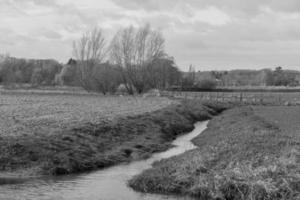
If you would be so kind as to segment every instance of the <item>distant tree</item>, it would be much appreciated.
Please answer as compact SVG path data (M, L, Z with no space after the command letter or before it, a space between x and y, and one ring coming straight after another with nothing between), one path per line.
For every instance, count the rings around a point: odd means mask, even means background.
M43 78L42 84L45 85L53 85L55 82L55 78L56 74L60 73L60 72L62 69L62 65L61 65L57 62L53 60L45 60L47 61L38 62L37 65L38 68L41 68L41 74Z
M68 60L67 64L64 65L60 72L57 76L56 78L56 82L63 85L74 86L81 86L81 85L79 81L78 74L79 74L79 70L77 65L77 61L71 58L71 59Z
M93 84L95 88L94 87L95 90L103 93L104 95L108 93L114 93L117 89L118 87L121 83L121 76L119 68L116 66L111 65L108 63L103 63L98 65L94 68L94 69L93 73L95 78L94 77L95 84Z
M64 65L58 77L58 82L62 82L60 83L64 85L75 86L79 86L81 85L78 78L77 71L77 66L73 65L67 65L69 64L65 65Z
M189 70L186 75L186 77L185 75L182 79L182 87L185 88L189 88L194 87L195 83L195 79L196 75L195 69L192 64L191 66L190 64L189 69Z
M177 67L175 66L174 59L170 57L166 57L164 58L156 59L148 65L146 67L147 76L145 77L145 81L147 84L147 89L157 88L158 89L164 89L169 87L173 85L179 85L180 83L181 77L181 73Z
M133 28L132 26L119 30L114 37L111 43L110 47L110 57L112 62L120 67L122 76L122 80L129 94L133 94L135 88L139 94L147 88L147 83L145 79L148 75L147 68L153 64L156 60L165 57L164 46L164 39L160 32L151 29L150 25L146 25L140 28Z
M20 69L19 70L21 71L22 77L22 81L20 82L25 83L30 83L31 81L31 77L33 73L35 67L36 67L34 63L31 61L30 61L23 59L16 59L19 60L20 64L18 65L20 65Z
M38 86L42 84L43 80L43 72L41 68L38 68L34 69L31 79L31 82L33 86Z
M5 57L2 63L1 62L0 72L1 80L3 84L7 84L14 83L16 79L13 68L11 67L12 65L11 59L9 57Z
M12 57L6 57L0 64L0 74L3 84L31 84L38 85L36 84L53 85L55 77L61 70L62 66L57 62L53 60L32 60L20 59ZM36 78L38 72L40 79L37 83Z
M266 75L266 85L272 86L270 85L277 86L294 86L298 84L296 80L296 75L292 73L288 73L288 72L283 70L282 67L276 67L274 71L268 72Z
M67 65L76 65L77 63L77 61L72 58L70 58L67 63Z
M77 60L77 65L79 70L78 77L80 83L83 88L87 90L91 90L92 88L91 82L94 78L93 75L94 67L105 59L106 53L107 53L106 42L102 29L96 28L94 28L94 29L83 34L81 38L78 40L73 42L73 53Z
M215 89L217 85L217 84L216 80L210 79L205 79L201 80L196 83L196 87L202 89L208 89L206 90Z
M223 74L223 72L213 71L211 71L212 76L216 79L220 80L222 78Z
M271 86L274 85L274 81L273 72L272 70L268 70L267 72L266 70L265 81L265 82L267 86Z
M275 68L275 72L278 73L282 73L283 71L282 67L280 66L279 66Z

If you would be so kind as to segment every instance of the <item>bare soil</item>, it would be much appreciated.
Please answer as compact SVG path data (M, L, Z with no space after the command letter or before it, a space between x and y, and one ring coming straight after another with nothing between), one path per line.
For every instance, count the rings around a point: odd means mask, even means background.
M85 123L90 123L94 124L99 122L112 120L116 118L137 115L158 110L177 102L161 97L151 97L147 98L127 96L113 96L91 95L86 94L82 95L75 93L71 95L53 93L55 94L48 93L44 90L44 94L32 94L28 91L25 93L21 93L15 92L11 94L0 94L0 137L10 136L8 137L17 136L36 135L41 136L51 134L54 132L64 129L69 129L73 127L84 126Z

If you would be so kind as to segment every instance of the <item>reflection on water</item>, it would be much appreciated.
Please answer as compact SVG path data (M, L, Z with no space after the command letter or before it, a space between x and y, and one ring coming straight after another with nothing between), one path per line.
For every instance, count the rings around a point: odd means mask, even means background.
M7 200L124 200L162 200L164 199L175 200L192 199L187 197L179 197L167 195L143 194L134 191L126 185L127 181L133 176L140 173L144 170L151 167L152 163L163 158L167 158L184 152L191 149L196 148L190 141L193 138L202 132L206 127L207 122L195 123L195 129L189 133L177 138L173 143L176 146L164 152L155 154L150 158L146 160L138 161L101 170L92 173L77 175L31 180L24 183L13 185L4 185L0 186L0 199Z

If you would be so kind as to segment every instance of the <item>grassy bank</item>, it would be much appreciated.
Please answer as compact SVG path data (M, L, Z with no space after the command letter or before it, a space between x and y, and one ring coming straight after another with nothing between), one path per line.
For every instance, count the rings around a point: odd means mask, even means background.
M152 168L133 178L128 184L136 190L144 192L163 193L173 193L183 195L189 195L200 199L243 200L296 200L300 198L300 148L299 131L297 137L292 133L287 131L283 131L281 125L267 120L261 113L266 113L263 107L256 108L246 107L232 109L227 111L221 115L212 119L209 124L207 129L193 141L199 148L171 158L154 163ZM284 115L288 115L288 112L283 112L282 120L285 120ZM277 115L274 111L271 115ZM294 126L290 122L288 126ZM300 113L298 113L298 124ZM280 109L285 109L288 107L283 107Z
M22 135L1 137L0 142L0 168L2 172L15 172L26 173L30 175L55 175L75 173L106 167L122 162L126 162L147 157L155 152L164 150L170 146L172 140L178 135L192 130L194 122L208 119L225 109L224 105L218 104L202 104L192 101L180 102L155 111L134 115L117 118L110 120L103 120L96 123L86 123L71 129L65 129L47 134L26 134Z
M16 137L23 136L23 137L35 135L43 137L58 131L64 130L76 126L83 126L88 123L96 124L102 121L108 121L117 118L138 115L158 110L172 104L177 102L163 97L152 97L146 98L130 96L122 96L82 95L77 93L71 94L58 94L47 91L43 91L43 94L20 93L16 92L12 94L0 94L0 137Z

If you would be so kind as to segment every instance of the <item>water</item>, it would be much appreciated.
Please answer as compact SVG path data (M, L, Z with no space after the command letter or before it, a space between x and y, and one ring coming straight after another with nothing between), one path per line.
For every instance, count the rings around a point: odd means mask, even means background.
M177 138L173 143L176 146L164 152L154 154L149 159L116 166L86 174L68 176L39 179L33 179L23 183L4 185L0 186L0 200L130 200L181 200L188 200L192 198L166 195L144 194L134 191L126 185L129 179L135 175L140 173L144 170L150 168L152 163L158 160L180 154L188 150L196 148L190 141L199 134L206 128L207 122L200 122L195 124L195 129L191 132Z

